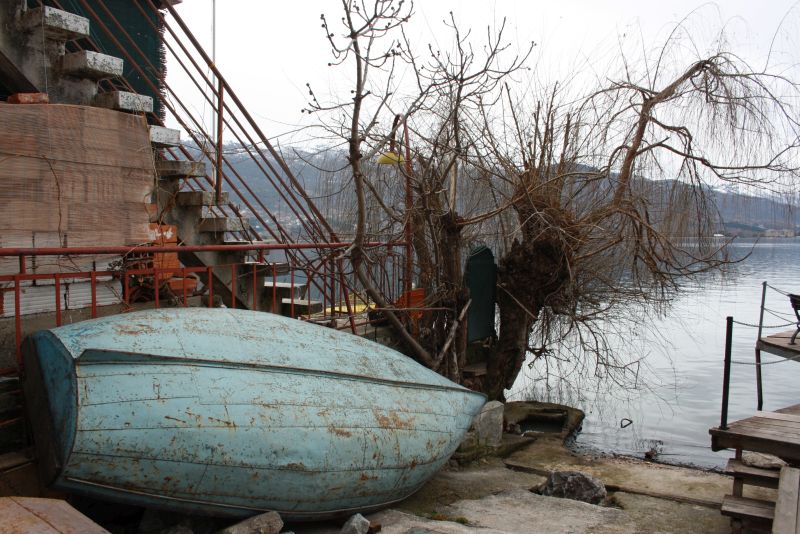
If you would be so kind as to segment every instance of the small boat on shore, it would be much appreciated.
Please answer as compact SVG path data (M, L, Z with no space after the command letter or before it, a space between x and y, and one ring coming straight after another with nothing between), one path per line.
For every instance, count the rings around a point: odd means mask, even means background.
M359 337L272 314L230 309L181 308L143 311L106 317L34 333L24 341L24 390L43 482L54 489L136 505L209 515L243 517L273 509L289 520L312 520L378 509L408 497L422 486L452 455L486 398L455 384L394 350Z

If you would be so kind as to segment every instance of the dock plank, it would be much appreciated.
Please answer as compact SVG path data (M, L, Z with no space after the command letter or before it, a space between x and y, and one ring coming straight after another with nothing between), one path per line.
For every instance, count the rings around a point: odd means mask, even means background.
M741 460L731 459L727 463L725 473L734 477L741 479L748 484L771 488L778 488L780 471L755 467L744 464Z
M0 529L5 534L108 534L108 531L102 528L62 500L24 497L1 497L0 502Z
M795 423L800 423L800 414L790 413L773 412L765 411L757 411L753 417L759 418L763 418L770 419L778 421L790 422Z
M798 501L800 498L800 469L786 466L781 469L778 497L775 508L773 527L773 533L778 534L796 534L798 531Z
M723 500L721 511L722 515L758 523L767 524L773 520L774 516L774 504L769 501L726 495Z
M800 340L793 345L789 343L795 331L794 329L763 337L758 340L756 346L758 350L786 358L800 358Z

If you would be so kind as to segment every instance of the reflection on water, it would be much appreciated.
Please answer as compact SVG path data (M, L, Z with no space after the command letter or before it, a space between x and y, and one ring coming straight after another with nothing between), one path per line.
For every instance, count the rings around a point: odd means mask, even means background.
M538 366L519 378L508 399L527 397L576 405L588 414L576 444L615 453L640 455L653 450L661 461L719 467L731 456L730 452L711 452L708 429L719 424L726 315L744 323L757 324L763 280L784 291L800 292L797 267L800 262L800 239L765 239L755 244L744 240L733 245L732 257L742 257L752 250L752 254L738 266L736 276L706 278L699 287L691 287L677 298L665 317L653 319L651 328L639 329L625 350L641 352L625 355L632 359L645 356L640 387L632 391L613 389L593 378L581 379L579 393L574 389L575 376L560 384L550 380L547 388L537 378L541 372ZM763 367L764 409L770 410L800 403L800 362L786 361L768 354L761 354L764 361L782 361ZM729 421L749 416L756 410L755 368L751 365L734 365L732 369ZM753 362L757 329L734 325L733 360ZM768 289L766 307L783 315L765 315L764 325L786 324L792 315L788 297ZM766 333L792 329L786 326Z

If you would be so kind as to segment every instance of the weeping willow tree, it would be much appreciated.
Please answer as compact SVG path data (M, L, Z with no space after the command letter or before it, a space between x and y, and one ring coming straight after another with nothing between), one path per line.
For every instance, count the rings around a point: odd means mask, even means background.
M723 185L777 189L796 179L798 138L797 85L785 76L754 67L722 48L688 59L677 30L659 50L634 64L621 49L619 75L576 86L542 86L538 96L515 91L529 53L513 54L503 40L503 26L477 39L459 29L453 16L446 23L452 42L418 57L402 32L412 8L401 1L377 0L369 4L342 0L342 31L338 33L322 22L339 66L355 71L355 85L349 96L327 107L312 99L313 112L336 111L339 127L326 126L348 142L348 175L356 205L353 256L355 266L364 260L363 242L370 229L366 219L370 208L383 211L382 230L399 239L407 217L414 222L415 266L430 309L415 337L395 317L393 322L410 356L462 383L467 344L462 313L470 301L461 270L466 248L476 242L491 243L499 253L497 299L499 325L497 338L489 341L487 376L468 384L498 399L513 384L527 356L544 357L568 335L579 341L572 357L585 359L586 367L603 368L609 375L623 380L627 365L610 348L603 325L630 318L630 310L665 303L691 278L727 265L724 243L711 239L720 222L710 191ZM365 163L398 132L381 127L400 111L414 134L414 209L407 213L398 209L398 191L376 186L380 179ZM416 92L404 100L393 83L398 61L411 69L416 78Z

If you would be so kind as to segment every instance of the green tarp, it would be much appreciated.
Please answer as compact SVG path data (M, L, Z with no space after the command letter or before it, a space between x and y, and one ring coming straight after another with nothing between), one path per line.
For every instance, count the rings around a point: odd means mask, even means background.
M481 246L472 250L467 261L465 280L472 300L468 313L468 342L478 341L495 336L495 303L496 269L493 253L486 246Z
M102 53L122 58L124 62L124 77L132 86L136 93L154 97L154 111L163 118L163 111L160 80L165 72L165 54L161 35L163 30L156 12L148 0L86 0L91 10L85 9L80 0L59 0L58 4L65 10L85 17L90 20L90 37ZM124 31L136 42L134 47L113 19L120 23ZM52 0L46 0L45 4L57 7ZM122 45L124 51L116 44L109 33ZM105 12L103 5L112 13L114 19ZM144 73L138 70L130 59L134 60ZM160 90L155 92L151 84Z

